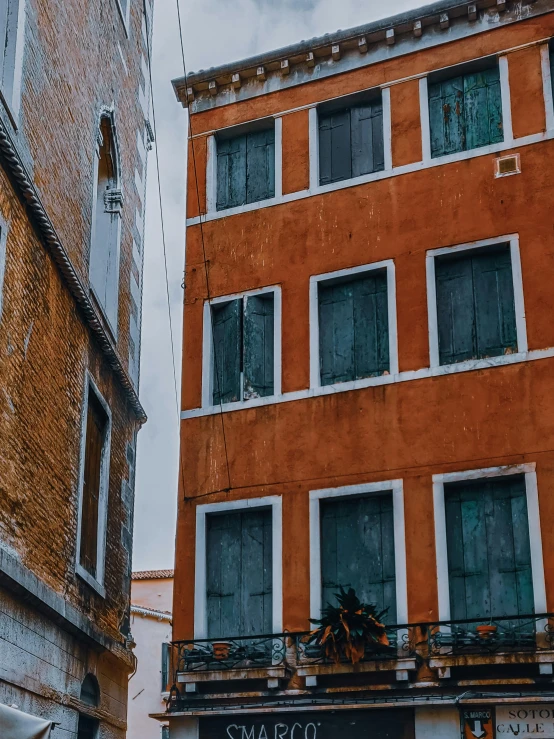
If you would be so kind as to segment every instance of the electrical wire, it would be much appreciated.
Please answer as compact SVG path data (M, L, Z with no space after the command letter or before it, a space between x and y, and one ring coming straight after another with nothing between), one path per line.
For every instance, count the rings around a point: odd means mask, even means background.
M187 109L189 132L189 136L191 144L190 150L191 152L199 217L199 221L206 286L206 291L208 303L211 303L211 293L209 281L209 271L207 259L200 203L200 199L195 150L192 126L192 117ZM228 487L224 491L229 492L232 488L231 477L228 453L227 438L225 426L222 400L221 395L221 380L218 365L218 358L215 343L214 322L213 312L210 310L210 318L212 326L212 339L214 363L214 372L217 388L219 400L222 435L226 466L227 473ZM187 70L184 49L184 44L179 0L176 0L178 23L183 70L186 89L187 83Z

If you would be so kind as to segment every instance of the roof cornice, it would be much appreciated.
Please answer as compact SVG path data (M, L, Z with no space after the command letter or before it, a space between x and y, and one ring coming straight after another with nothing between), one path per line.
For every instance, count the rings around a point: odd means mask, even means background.
M30 176L21 160L4 121L0 117L0 158L6 163L8 172L18 189L32 216L39 234L53 258L70 292L80 309L82 314L119 382L127 399L135 414L137 421L142 424L148 419L131 380L124 367L116 349L109 335L103 326L97 311L91 300L55 230Z
M179 101L194 112L229 104L333 74L337 74L423 48L452 41L461 36L470 35L497 27L501 23L510 23L554 10L551 0L440 0L434 3L370 23L318 37L235 62L192 73L173 81L174 90ZM452 33L451 24L457 27L456 34ZM399 42L413 41L407 45Z

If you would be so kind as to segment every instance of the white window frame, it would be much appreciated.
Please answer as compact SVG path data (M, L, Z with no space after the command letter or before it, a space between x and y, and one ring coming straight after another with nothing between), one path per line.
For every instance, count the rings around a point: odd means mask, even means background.
M390 175L393 169L392 158L392 135L390 86L382 86L373 89L380 90L382 98L383 121L384 159L384 169L379 171L362 175L337 182L320 185L319 160L319 122L318 107L327 101L322 101L309 108L309 179L310 183L309 190L311 194L329 192L350 185L365 183L381 179ZM348 99L357 96L359 92L335 98L339 100L343 97L347 106ZM372 88L366 91L371 92Z
M104 582L109 485L111 448L112 414L109 406L99 390L88 369L85 375L85 385L81 426L78 502L78 518L75 567L76 574L98 593L105 598ZM89 395L92 391L107 415L107 424L101 459L99 499L97 543L97 577L93 577L80 563L81 530L86 444L86 438Z
M0 320L2 320L4 296L3 290L7 255L7 240L9 229L8 222L0 215Z
M428 323L430 366L434 374L448 374L452 372L509 364L526 359L528 348L523 286L518 234L511 234L454 246L435 249L426 252ZM472 359L447 365L440 365L438 334L438 323L435 270L435 258L441 256L498 245L506 244L510 246L518 352L514 354L509 354L481 359Z
M310 613L313 620L321 617L322 599L321 570L321 525L320 508L321 500L327 500L333 498L374 495L392 491L393 503L395 565L395 577L397 608L397 621L399 625L408 623L407 567L406 563L405 522L403 479L385 481L309 491L310 581Z
M23 59L25 47L25 34L26 0L10 0L17 5L16 13L10 12L8 19L8 35L9 43L6 53L6 57L2 57L0 68L0 98L4 103L9 117L16 128L19 117L21 98L21 92L23 68ZM7 73L10 78L10 83L7 89L2 85L2 77L7 63Z
M207 214L222 214L226 216L254 210L262 206L266 207L281 201L283 196L282 185L282 116L273 115L275 142L274 148L275 158L275 193L273 197L231 208L227 208L220 211L217 210L217 142L215 133L207 136L206 177L206 208ZM236 129L236 136L241 135L241 129L247 130L242 124L228 129L222 129L218 132Z
M214 404L213 400L214 384L214 354L213 327L211 311L212 306L238 299L248 299L248 297L257 296L273 293L274 297L274 394L263 398L242 399L231 403L221 404L228 408L241 408L253 403L257 405L264 405L274 403L276 398L281 397L282 369L282 311L281 288L278 284L266 287L225 296L216 297L204 302L203 321L202 381L202 408L220 408L220 404ZM241 396L243 392L243 384L241 375Z
M525 482L531 554L531 563L535 613L546 613L547 607L542 542L536 470L535 462L519 465L503 466L433 475L433 496L437 576L439 621L450 621L450 594L447 549L447 538L445 504L445 485L449 483L524 474Z
M550 45L547 43L540 46L543 89L543 94L545 107L546 125L546 132L552 134L554 131L554 103L551 71L550 58Z
M310 277L309 314L310 346L310 389L318 388L355 389L392 382L399 372L395 269L394 260L389 259L378 262L312 276ZM319 283L337 278L348 277L354 277L363 273L386 269L387 277L387 298L389 333L389 355L390 367L388 375L384 375L322 386L320 368L319 325Z
M504 140L494 144L436 157L431 157L431 137L428 92L428 75L421 77L419 81L420 111L422 142L422 166L426 167L469 159L486 154L494 153L511 148L514 144L508 64L508 56L504 54L497 55L499 68ZM461 64L451 68L454 74L457 67L465 66ZM443 70L433 70L434 73Z
M269 496L257 498L245 499L200 505L196 507L195 580L194 615L194 639L207 639L207 595L206 590L207 582L206 519L207 515L215 513L244 511L259 507L271 508L272 516L272 599L273 633L281 633L283 628L282 575L282 496Z

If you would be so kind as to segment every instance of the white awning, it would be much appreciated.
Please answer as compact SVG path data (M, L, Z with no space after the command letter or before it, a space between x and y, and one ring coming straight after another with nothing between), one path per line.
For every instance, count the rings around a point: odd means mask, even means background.
M48 739L52 726L52 722L41 718L36 717L0 703L0 735L1 739Z

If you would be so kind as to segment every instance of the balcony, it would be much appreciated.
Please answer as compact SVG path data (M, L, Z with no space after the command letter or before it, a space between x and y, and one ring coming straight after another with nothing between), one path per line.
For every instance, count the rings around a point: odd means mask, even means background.
M168 710L180 710L185 700L246 691L250 697L275 692L292 695L301 692L354 689L389 690L413 685L435 687L447 680L449 685L492 684L499 680L503 682L527 682L552 680L554 660L554 613L475 621L454 621L386 626L389 645L371 645L357 665L344 658L337 662L327 657L322 647L309 641L310 632L300 632L220 639L206 639L174 642L173 664L174 688Z

